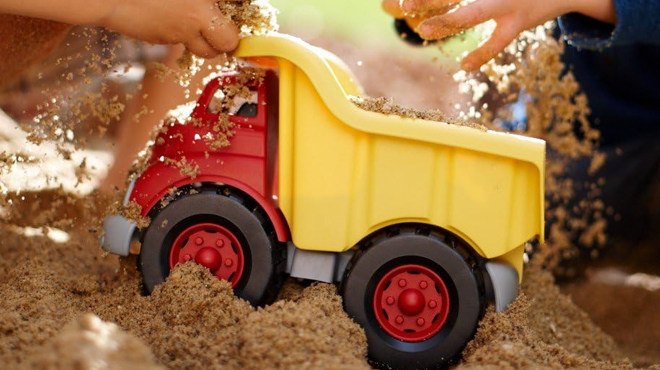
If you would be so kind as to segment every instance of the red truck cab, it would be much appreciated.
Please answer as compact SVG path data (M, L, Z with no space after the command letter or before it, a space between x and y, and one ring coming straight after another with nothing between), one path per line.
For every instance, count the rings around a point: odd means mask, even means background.
M188 184L209 182L226 184L241 190L257 201L272 221L279 241L289 240L288 228L277 208L278 182L277 170L278 122L279 109L277 74L267 69L262 81L251 81L245 85L256 99L255 101L243 101L229 108L223 107L223 88L237 85L238 73L233 73L214 78L207 84L187 122L172 121L162 128L153 147L148 167L135 184L130 200L137 202L142 208L144 217L173 188L180 188ZM229 120L233 126L227 132L231 137L231 145L219 149L214 146L217 139L225 133L214 132L222 115L229 112ZM191 163L196 165L196 175L192 176L181 167Z

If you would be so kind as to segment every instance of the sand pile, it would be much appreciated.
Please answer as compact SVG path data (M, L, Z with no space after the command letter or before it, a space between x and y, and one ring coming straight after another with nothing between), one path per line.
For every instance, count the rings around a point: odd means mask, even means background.
M234 296L228 283L214 279L207 270L193 264L182 265L150 296L142 296L135 258L123 259L105 255L98 249L97 235L84 225L80 216L90 217L88 202L94 202L93 198L71 198L69 214L78 223L67 229L68 240L40 234L27 227L30 219L24 218L22 228L5 222L0 225L3 236L0 242L0 324L0 369L68 368L74 363L88 369L91 358L104 358L117 369L128 363L146 368L189 369L223 368L230 369L367 369L365 334L344 312L334 285L318 284L307 287L290 279L283 288L277 302L264 308L256 309ZM527 269L521 297L503 314L488 313L482 321L475 339L465 351L465 360L456 368L483 369L545 368L550 369L632 369L610 337L605 334L557 288L551 275L532 263ZM54 195L45 192L44 204L53 204ZM600 297L601 302L608 302L608 297Z
M157 365L153 356L146 346L132 335L122 331L114 324L104 322L94 315L86 315L68 325L22 367L28 369L35 368L52 370L63 369L93 369L102 364L103 368L109 370L119 370L137 367L146 370L165 370L163 366Z
M120 260L101 254L94 235L85 230L70 231L68 242L58 243L45 236L25 236L25 229L4 224L1 243L0 290L0 368L65 368L72 363L85 364L93 353L122 368L111 345L101 341L104 334L120 348L131 347L128 354L135 365L154 366L154 357L160 366L172 369L201 369L210 368L243 369L261 369L266 364L275 369L293 369L303 366L317 368L366 368L366 340L361 328L350 320L344 312L335 286L318 284L304 289L299 286L289 289L290 294L271 306L257 311L246 302L235 297L228 283L214 279L208 271L194 264L188 264L175 269L165 284L159 286L151 296L142 296L135 259ZM77 343L85 350L65 352ZM107 323L102 322L89 314L94 314ZM109 323L115 323L124 333Z
M214 279L207 270L193 264L182 265L150 296L141 295L139 274L134 259L121 260L100 254L95 237L86 230L69 231L70 241L58 243L45 236L26 236L23 229L4 225L0 251L3 256L0 276L0 369L69 368L73 363L85 367L92 358L105 358L116 370L129 363L146 368L191 369L221 368L236 369L369 369L366 359L366 340L363 332L343 311L340 297L333 285L317 284L307 287L288 281L276 303L256 310L233 295L229 284ZM539 369L631 369L611 338L606 335L556 287L550 274L532 266L527 271L521 296L505 314L488 313L481 323L477 336L465 351L465 359L457 368Z
M587 270L585 278L565 285L561 290L570 295L577 306L587 311L595 323L614 338L620 348L639 365L648 365L660 363L660 316L657 311L660 306L660 279L654 274L641 273L639 265L628 262L623 270L618 259L618 263L609 262L609 266L591 268Z
M283 300L256 312L248 317L241 331L241 349L239 354L243 360L244 369L294 369L298 368L311 369L369 369L366 360L367 347L365 334L360 327L347 317L343 310L341 297L337 295L336 286L325 284L316 284L303 290L300 296L292 300Z
M550 273L541 270L537 267L531 267L526 272L523 285L523 293L504 314L488 313L482 321L476 337L468 346L464 352L464 362L457 368L474 369L494 368L501 369L629 369L633 367L618 350L613 340L591 322L587 315L576 307L569 298L561 294L556 286Z

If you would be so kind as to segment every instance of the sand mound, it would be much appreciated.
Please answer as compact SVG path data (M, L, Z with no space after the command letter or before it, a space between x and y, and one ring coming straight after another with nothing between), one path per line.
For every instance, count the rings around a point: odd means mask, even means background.
M139 277L132 264L125 267L129 286L123 286L121 281L100 295L91 296L89 300L89 309L105 319L117 322L122 327L133 332L147 343L161 363L172 369L192 369L233 367L238 349L236 339L238 323L254 310L247 302L238 299L234 296L229 284L213 278L208 271L193 264L184 265L174 270L166 283L156 289L152 296L146 297L139 294Z
M366 360L367 347L365 334L361 328L349 318L343 310L342 301L333 285L323 284L316 284L304 290L298 300L280 301L268 307L259 310L248 317L243 326L240 337L241 345L240 355L244 369L338 369L369 369Z
M16 226L0 225L3 237L0 243L0 297L0 369L73 368L76 363L85 366L92 355L107 359L109 365L119 368L130 359L146 368L191 369L369 369L366 359L366 341L363 331L343 312L341 299L333 285L317 284L307 287L291 280L287 282L277 302L264 308L255 309L234 296L228 283L214 279L208 271L194 264L186 264L176 268L166 282L157 288L151 296L141 295L140 279L134 258L120 260L101 254L96 243L96 235L87 231L73 230L69 232L70 241L57 243L47 236L32 236ZM632 369L632 364L626 361L610 337L605 334L566 296L560 293L550 274L530 265L526 273L522 296L503 314L488 313L482 321L477 336L465 351L465 358L456 369ZM118 346L116 351L100 340L104 335ZM125 358L116 357L116 353L125 353Z
M241 369L274 368L279 369L316 368L369 368L366 362L366 339L360 327L347 317L334 286L320 284L304 289L298 284L289 282L290 297L263 309L256 310L246 302L235 297L228 283L214 279L207 270L195 264L187 264L176 268L166 282L157 288L151 296L141 295L140 279L134 258L120 260L102 255L96 244L95 233L70 231L68 243L58 243L45 236L28 236L21 227L0 225L4 235L0 244L0 252L3 256L0 266L0 357L0 369L63 368L74 362L85 364L87 354L98 352L100 356L115 356L99 347L69 358L60 358L56 352L65 349L65 342L85 347L85 335L97 341L96 331L109 332L123 346L131 346L136 357L147 359L142 350L146 343L159 364L171 369L197 369L212 368ZM104 321L115 323L123 330L140 339L132 338L105 323L90 323L91 317L79 318L91 312Z
M522 294L505 313L499 314L489 312L482 321L475 339L470 343L464 352L464 360L459 369L581 369L629 369L634 368L618 350L613 340L595 325L591 321L584 312L575 307L568 297L560 293L550 273L541 270L536 267L530 267L526 272Z
M39 350L39 352L23 367L27 369L34 368L54 370L61 369L71 369L88 370L97 369L101 365L106 370L119 370L133 368L138 368L142 370L164 370L165 368L156 364L155 359L146 345L133 336L120 330L116 325L104 322L94 315L86 315L68 325L51 341Z
M602 268L592 272L588 271L587 277L581 281L573 282L567 286L563 287L563 291L570 294L575 304L587 311L595 323L609 334L613 336L619 347L637 364L648 365L660 362L660 316L657 311L660 306L660 292L656 286L644 285L645 281L658 282L658 278L641 273L627 273L611 268Z

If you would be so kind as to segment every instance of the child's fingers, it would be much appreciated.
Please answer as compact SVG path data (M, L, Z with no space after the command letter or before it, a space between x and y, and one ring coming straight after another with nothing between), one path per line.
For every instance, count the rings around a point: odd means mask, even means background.
M423 23L426 19L420 17L416 17L414 18L406 18L406 21L411 29L416 31L421 23Z
M503 5L501 0L479 0L464 6L460 7L453 12L430 18L421 24L419 28L419 33L423 38L431 40L439 39L456 34L501 15L509 11Z
M401 19L405 17L405 15L400 5L400 0L383 0L382 5L383 10L392 16L398 19Z
M200 57L208 59L216 57L219 53L210 43L206 41L202 35L198 35L200 36L190 40L185 43L186 48L196 55Z
M214 15L206 26L202 28L202 35L207 42L216 50L220 52L230 52L237 48L239 41L239 32L236 26L226 17L218 11L219 12L214 12Z
M401 7L403 11L407 13L420 12L426 12L436 10L440 10L446 8L459 2L458 0L403 0L401 3Z
M461 68L468 72L476 70L489 61L497 56L501 52L521 33L514 20L510 22L505 22L498 25L491 36L485 43L465 57L461 63Z

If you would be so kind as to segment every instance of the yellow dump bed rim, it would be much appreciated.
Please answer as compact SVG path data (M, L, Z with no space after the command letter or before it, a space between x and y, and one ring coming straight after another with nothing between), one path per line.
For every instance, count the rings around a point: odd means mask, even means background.
M268 36L251 37L243 40L235 54L239 57L276 57L290 61L307 74L330 111L341 121L355 129L369 133L398 137L457 147L510 158L532 163L540 169L543 169L545 157L545 144L543 140L492 131L484 132L471 128L447 123L406 118L404 126L401 124L402 118L398 116L390 116L361 109L352 103L348 98L349 93L345 91L327 59L327 53L296 38L281 34L272 34ZM361 91L356 82L355 91Z

